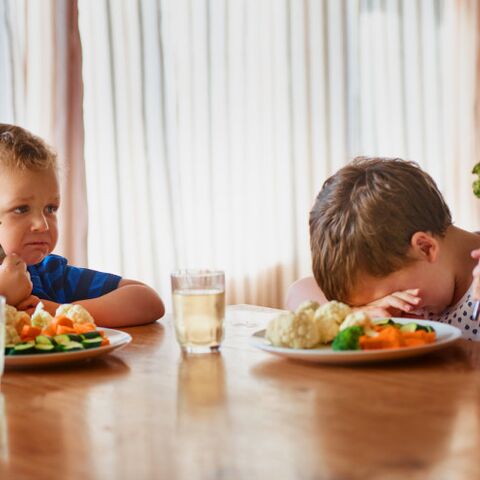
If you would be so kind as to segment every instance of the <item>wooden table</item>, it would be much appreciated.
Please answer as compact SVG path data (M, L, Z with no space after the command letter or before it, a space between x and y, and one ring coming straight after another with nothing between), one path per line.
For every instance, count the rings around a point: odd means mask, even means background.
M264 325L275 311L249 306L233 306L228 308L226 338L221 353L183 358L175 341L170 316L151 326L126 329L133 337L133 343L117 353L74 366L48 369L7 371L0 386L6 414L0 417L0 479L121 479L212 479L339 479L480 479L480 344L465 341L425 357L396 363L367 366L328 366L294 363L254 349L247 343L251 333Z

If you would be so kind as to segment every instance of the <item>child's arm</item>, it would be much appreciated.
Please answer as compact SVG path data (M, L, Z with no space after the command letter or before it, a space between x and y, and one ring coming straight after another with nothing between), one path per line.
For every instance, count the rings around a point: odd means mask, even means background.
M286 308L293 311L303 302L307 300L313 300L323 304L328 301L317 283L314 277L306 277L298 280L288 287L285 304Z
M142 283L135 280L121 279L118 288L102 296L96 298L77 301L72 303L83 305L95 319L95 323L99 326L110 328L140 325L154 322L164 315L164 306L162 301L157 293L153 289ZM60 304L46 300L40 300L44 303L45 309L53 315Z
M366 312L372 317L381 317L396 316L396 317L407 316L417 318L417 315L410 313L419 308L421 300L418 289L411 289L409 290L394 292L382 298L378 299L363 306L354 307L355 310L361 310Z
M479 263L476 265L472 273L473 277L472 298L475 300L480 300L480 249L476 249L471 252L471 257L477 259Z

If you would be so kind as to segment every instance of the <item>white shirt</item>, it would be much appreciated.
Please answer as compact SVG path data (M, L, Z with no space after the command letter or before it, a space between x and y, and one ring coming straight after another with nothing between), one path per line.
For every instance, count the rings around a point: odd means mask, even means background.
M437 314L423 310L418 311L417 313L426 319L450 324L461 329L463 338L471 340L480 341L480 323L472 320L472 317L475 301L471 299L472 284L464 295L456 304Z

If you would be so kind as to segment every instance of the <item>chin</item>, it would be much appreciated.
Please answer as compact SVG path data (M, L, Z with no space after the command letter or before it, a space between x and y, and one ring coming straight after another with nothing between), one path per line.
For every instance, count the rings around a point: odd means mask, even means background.
M27 265L34 265L39 263L49 254L41 254L37 255L30 255L25 259L24 260Z

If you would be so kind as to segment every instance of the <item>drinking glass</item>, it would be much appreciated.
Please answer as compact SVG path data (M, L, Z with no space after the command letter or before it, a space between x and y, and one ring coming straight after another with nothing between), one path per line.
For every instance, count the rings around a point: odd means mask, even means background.
M211 270L187 270L174 271L171 275L174 323L177 340L183 352L190 353L205 353L218 351L224 335L225 297L225 277L223 271Z

